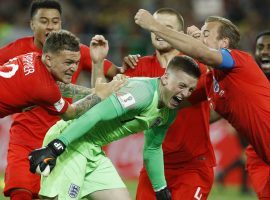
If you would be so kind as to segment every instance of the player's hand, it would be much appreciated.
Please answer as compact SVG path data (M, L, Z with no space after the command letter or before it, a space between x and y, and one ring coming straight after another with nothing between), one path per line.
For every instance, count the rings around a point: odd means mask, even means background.
M156 198L158 200L170 200L172 199L171 194L168 188L166 187L160 190L155 192Z
M106 57L108 53L109 49L108 41L101 35L96 35L91 39L90 44L90 52L91 58L93 63L102 62Z
M114 76L113 79L114 80L119 80L117 81L123 80L124 81L128 78L130 77L123 74L118 74Z
M159 24L148 11L143 9L139 9L134 18L135 19L135 23L142 27L143 28L150 31L155 31L156 26Z
M95 94L101 98L102 100L106 98L112 94L112 93L117 91L125 85L126 81L126 79L122 79L120 80L114 79L111 81L107 83L106 82L102 82L102 80L103 79L99 78L96 80L95 87Z
M122 66L120 69L120 72L123 73L129 68L130 68L134 69L138 62L140 57L141 57L140 54L135 54L137 55L129 55L125 57L124 57L123 61Z
M201 30L197 27L193 25L188 27L187 28L187 34L197 39L199 39L201 36Z
M46 176L48 176L55 166L56 164L56 158L63 153L65 149L65 144L60 140L56 139L52 141L48 144L48 145L42 148L32 151L29 155L30 167L30 171L33 173L37 173Z

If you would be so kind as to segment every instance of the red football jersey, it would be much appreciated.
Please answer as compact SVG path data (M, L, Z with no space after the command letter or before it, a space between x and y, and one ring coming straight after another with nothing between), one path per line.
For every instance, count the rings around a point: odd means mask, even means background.
M183 109L179 111L176 119L167 132L166 137L163 143L164 158L165 168L176 168L188 161L194 160L198 160L199 165L200 159L207 160L207 164L210 166L214 166L216 162L213 149L210 141L209 132L209 116L210 118L209 104L206 100L193 106ZM155 54L154 56L147 56L140 58L138 63L135 69L129 69L124 73L129 76L136 76L159 77L163 75L165 71L165 67L160 66L160 64ZM202 73L206 73L207 69L204 65L199 65ZM205 83L199 80L199 84L203 84Z
M230 122L238 132L244 134L259 156L270 165L270 90L270 86L269 82L261 70L251 56L244 52L236 50L231 50L232 57L235 63L233 69L223 70L212 70L212 73L207 76L206 82L207 94L210 104L219 114Z
M47 109L51 113L56 114L60 114L65 112L68 106L68 102L63 99L59 89L50 73L41 61L41 56L39 53L35 53L31 53L25 54L14 58L10 60L7 63L0 67L0 89L1 93L0 98L0 117L4 117L8 115L13 113L20 112L26 107L35 105L39 105Z
M18 114L14 115L14 121L11 128L10 133L10 143L30 146L32 148L39 148L41 145L44 137L49 128L57 122L61 118L55 115L51 115L45 110L41 107L36 107L31 110ZM0 64L4 63L15 56L23 54L30 52L37 52L41 53L41 50L37 48L34 44L34 37L24 37L13 42L0 49ZM87 70L91 71L92 61L90 56L90 52L89 48L85 45L80 44L81 57L79 65L77 70L73 76L72 83L75 83L81 70ZM108 59L104 62L104 69L105 75L112 64Z

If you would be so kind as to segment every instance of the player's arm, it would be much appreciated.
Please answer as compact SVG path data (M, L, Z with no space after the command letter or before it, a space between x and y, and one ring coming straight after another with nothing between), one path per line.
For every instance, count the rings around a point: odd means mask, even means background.
M136 13L135 19L135 23L136 23L143 28L148 30L154 33L168 42L175 48L181 52L209 66L220 68L231 68L234 64L233 60L228 50L217 50L210 48L205 45L200 41L190 36L180 32L178 32L165 26L161 24L156 20L153 17L148 11L141 9Z
M68 105L67 109L61 116L64 120L68 120L72 119L77 118L83 114L91 108L102 101L104 99L111 95L114 92L119 90L124 85L126 81L124 80L112 80L111 82L107 83L103 83L101 79L97 79L96 83L96 87L89 92L93 92L76 102L70 105Z
M163 126L159 127L156 127L145 131L145 140L143 152L143 157L144 165L145 167L153 188L156 194L156 198L159 200L170 200L171 196L166 183L164 171L164 165L163 156L162 143L165 137L167 130L168 126Z
M94 93L94 89L92 88L88 88L83 86L72 84L66 84L62 82L57 81L57 84L63 97L68 98L73 98L80 99L85 97L86 96Z
M101 78L105 83L107 80L105 76L104 67L104 65L105 59L108 53L109 48L108 41L101 35L96 35L91 39L90 44L90 53L92 60L92 68L91 83L92 87L95 87L95 83L97 79L97 78ZM112 64L108 70L106 76L111 79L118 73L120 72L119 68Z
M64 152L66 146L67 146L72 142L85 135L99 122L110 120L127 115L132 118L133 116L137 115L141 108L147 106L149 103L149 101L143 101L142 106L140 103L139 108L137 105L140 101L145 100L145 96L152 96L149 91L144 92L142 98L138 98L131 92L125 93L124 88L122 88L120 96L112 95L88 111L83 115L79 118L74 120L61 134L59 138L50 142L46 148L34 150L30 155L30 170L34 174L39 166L41 173L49 165L51 170L55 165L55 161L58 156ZM46 162L46 158L50 158L48 157L52 157L52 162ZM139 87L135 90L139 90L141 91L143 87ZM122 99L130 99L127 103ZM138 95L142 93L137 92Z

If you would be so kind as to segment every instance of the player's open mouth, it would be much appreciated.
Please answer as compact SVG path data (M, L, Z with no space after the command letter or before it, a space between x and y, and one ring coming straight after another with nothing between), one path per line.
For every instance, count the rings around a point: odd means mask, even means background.
M262 57L260 61L261 63L261 68L264 69L270 69L270 58L266 57L268 58L264 57L263 58Z
M164 41L162 38L158 37L156 37L156 40L159 41Z
M46 32L45 37L48 37L49 33L47 33Z
M182 99L181 97L177 96L173 96L172 99L171 104L172 102L172 105L176 107L181 103Z

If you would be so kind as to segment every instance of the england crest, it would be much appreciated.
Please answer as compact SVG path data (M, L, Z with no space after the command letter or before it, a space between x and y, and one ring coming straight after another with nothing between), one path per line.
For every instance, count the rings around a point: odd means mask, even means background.
M71 198L76 198L78 196L80 189L80 187L74 184L71 184L69 190L69 192L68 193Z

